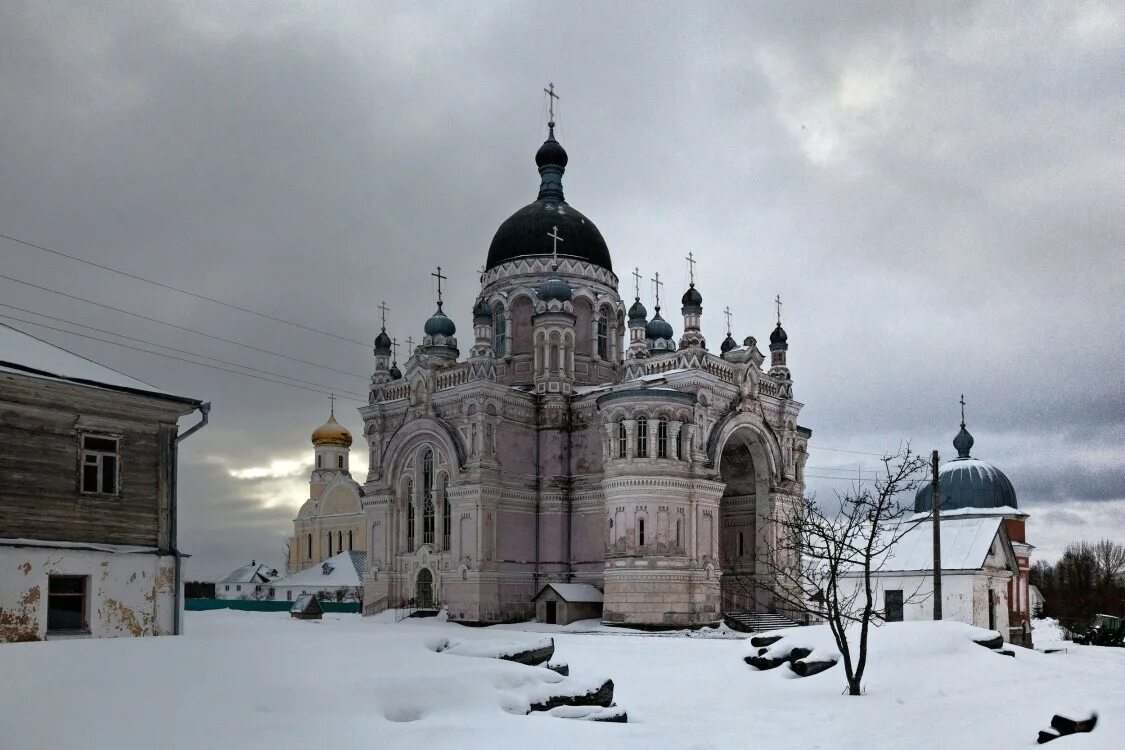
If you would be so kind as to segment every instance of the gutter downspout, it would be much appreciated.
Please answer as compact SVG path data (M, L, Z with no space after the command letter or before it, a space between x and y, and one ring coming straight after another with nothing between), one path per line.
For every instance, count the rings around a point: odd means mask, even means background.
M178 444L209 423L210 402L204 402L198 407L201 414L201 421L196 424L183 433L176 436L172 443L172 454L170 500L170 550L174 559L174 596L173 635L182 635L182 570L181 555L178 549L177 495L178 477Z
M572 456L573 452L573 406L572 402L568 397L565 428L566 432L566 463L564 468L565 474L564 481L566 524L566 575L565 580L570 583L573 579L573 561L572 546L573 518L572 514L573 482Z
M537 393L535 403L535 429L536 433L535 448L535 516L534 549L534 558L533 585L535 592L533 596L539 592L540 584L540 530L541 478L542 468L540 463L541 455L541 436L542 396Z

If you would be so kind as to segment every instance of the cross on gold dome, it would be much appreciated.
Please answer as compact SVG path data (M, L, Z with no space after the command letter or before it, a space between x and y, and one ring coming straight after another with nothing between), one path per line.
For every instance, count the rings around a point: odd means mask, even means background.
M553 82L549 82L548 87L546 87L542 90L548 95L549 113L549 126L553 128L554 126L554 101L561 99L554 91L554 86Z
M632 274L634 278L635 284L635 296L638 301L639 299L639 287L641 280L641 275L639 271L639 267L635 267Z
M690 286L694 286L694 266L696 262L693 256L693 252L689 252L688 256L686 256L686 260L689 266L689 274Z
M334 418L334 403L336 399L334 393L329 393L330 403L330 418Z
M557 269L558 262L557 249L558 242L566 241L562 237L558 235L558 227L553 225L553 233L548 233L547 236L553 240L552 256L554 265Z

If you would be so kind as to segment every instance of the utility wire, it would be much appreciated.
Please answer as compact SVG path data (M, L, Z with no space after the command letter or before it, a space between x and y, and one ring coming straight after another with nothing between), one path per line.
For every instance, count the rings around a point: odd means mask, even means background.
M336 391L326 388L314 388L252 374L208 364L134 346L71 331L6 315L0 314L0 318L16 321L111 345L167 358L173 360L208 368L255 379L279 384L302 390L318 393L322 395L331 395L338 392L342 392L355 398L348 399L366 403L366 399L361 397L360 394L342 391Z
M262 369L227 360L180 349L148 340L122 334L118 332L99 328L3 303L0 303L1 307L26 313L50 320L148 345L218 363L257 372L268 376L286 379L320 388L327 387L320 383ZM37 323L10 316L2 316L9 319L33 325L42 325ZM348 392L342 388L340 392Z
M345 342L357 344L366 348L367 343L308 326L227 302L124 271L8 235L0 233L0 238L31 248L36 249L136 280L140 281L196 298L266 319L337 339Z
M882 458L887 454L881 453L867 452L826 447L818 445L813 445L811 449L818 450L824 450L834 452L848 453L860 455L866 455L879 457Z
M5 274L0 274L1 278L33 288L100 307L173 328L248 349L307 365L321 368L367 381L367 377L357 373L341 370L325 365L289 356L251 345L232 340L174 324L144 315L108 305L12 277Z

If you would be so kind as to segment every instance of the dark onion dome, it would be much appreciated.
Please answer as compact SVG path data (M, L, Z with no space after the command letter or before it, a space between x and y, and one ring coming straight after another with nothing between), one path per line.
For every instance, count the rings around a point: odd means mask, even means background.
M771 345L787 344L787 335L779 321L776 327L770 336L770 341Z
M427 320L424 326L424 331L426 335L431 337L441 335L447 337L455 336L456 328L454 322L443 313L441 301L439 302L437 309L433 315Z
M656 306L653 319L646 324L646 339L672 339L674 335L673 330L671 325L660 316L660 306Z
M942 512L960 509L1018 508L1014 486L1002 471L988 463L971 457L969 453L974 441L962 422L960 431L953 442L959 456L939 467L939 478ZM927 482L916 491L915 508L916 513L928 513L932 511L932 486Z
M481 298L473 308L473 312L474 324L491 324L493 316L491 307L485 299Z
M392 347L392 342L384 327L374 340L374 355L390 355Z
M728 331L726 338L723 341L720 346L721 353L724 354L738 347L736 343Z
M554 300L559 301L569 301L573 298L573 293L569 283L559 277L555 269L552 269L548 278L539 287L537 291L537 295L540 300L545 302Z
M682 307L694 307L701 308L703 299L699 291L695 288L694 283L692 283L682 297Z
M644 325L647 321L647 310L637 297L628 311L628 321L630 326Z
M392 379L396 380L402 378L402 372L395 361L390 368L389 373Z
M559 252L561 256L580 259L612 271L610 254L604 239L594 223L567 203L564 198L561 179L568 161L565 149L555 140L552 122L550 134L535 156L541 177L541 183L538 200L518 210L500 225L492 240L487 257L486 270L518 257L550 255L553 242L547 237L557 228L560 237Z

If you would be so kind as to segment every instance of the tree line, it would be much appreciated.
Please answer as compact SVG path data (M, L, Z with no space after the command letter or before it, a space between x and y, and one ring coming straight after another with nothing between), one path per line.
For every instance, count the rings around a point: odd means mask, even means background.
M1046 601L1034 616L1056 618L1071 631L1080 630L1090 626L1098 614L1125 617L1125 546L1107 538L1094 542L1083 540L1074 542L1067 546L1059 560L1054 563L1041 560L1035 562L1030 571L1030 583L1036 586Z

